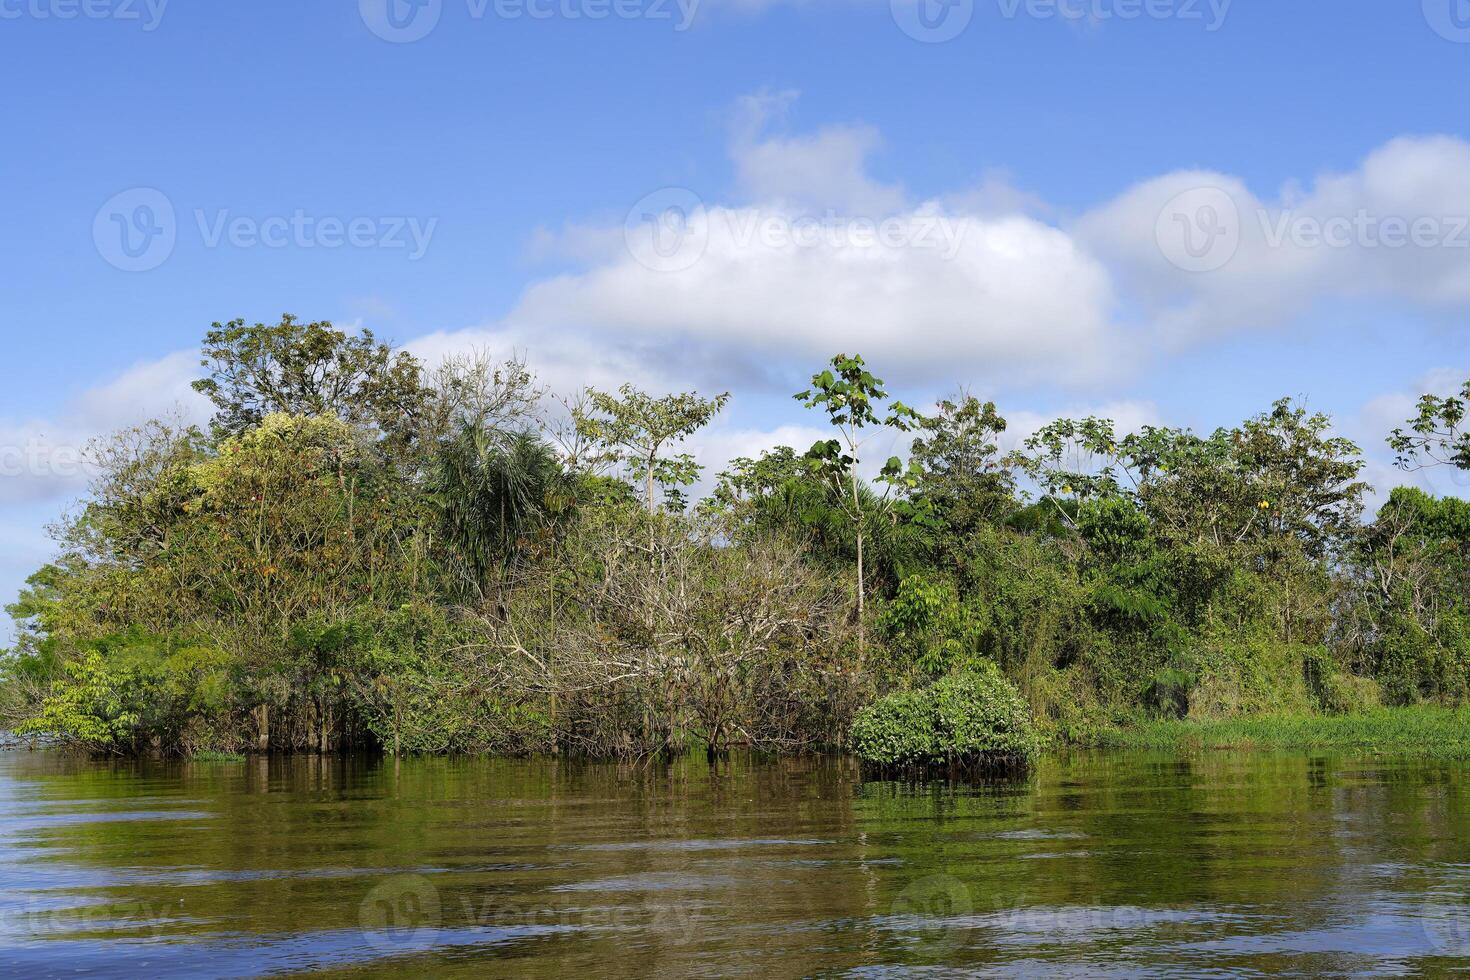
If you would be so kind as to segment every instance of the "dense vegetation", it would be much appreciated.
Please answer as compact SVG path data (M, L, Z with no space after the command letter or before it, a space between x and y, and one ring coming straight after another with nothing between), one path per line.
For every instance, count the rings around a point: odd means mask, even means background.
M796 399L832 427L832 439L733 461L704 499L689 499L701 470L681 444L723 409L727 396L589 390L560 403L546 396L522 363L467 356L432 370L373 338L287 317L276 325L216 324L205 339L203 392L218 408L208 431L163 419L124 431L93 448L97 478L82 506L53 529L60 550L10 609L21 633L3 660L0 726L111 752L323 751L365 745L397 752L492 751L639 755L701 746L829 747L859 739L939 737L900 730L905 712L931 717L939 701L961 697L976 747L1011 730L1029 746L1020 698L1044 737L1090 742L1119 727L1160 720L1343 714L1405 704L1461 705L1470 693L1470 504L1401 488L1366 522L1359 447L1332 434L1330 420L1283 400L1238 426L1205 435L1165 427L1120 434L1107 419L1058 420L1006 454L998 446L1007 424L994 406L962 393L926 414L892 399L859 357L838 355ZM1430 398L1390 442L1404 466L1470 466L1470 440L1463 431L1464 397ZM873 468L860 454L880 430L913 435L910 455Z
M862 760L887 769L927 769L1026 764L1040 748L1031 709L1015 685L1002 676L994 664L987 665L951 674L922 689L892 692L858 713L851 730L853 748Z

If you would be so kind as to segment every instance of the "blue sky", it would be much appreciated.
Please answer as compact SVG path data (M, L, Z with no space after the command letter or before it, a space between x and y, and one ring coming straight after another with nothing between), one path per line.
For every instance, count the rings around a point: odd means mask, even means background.
M548 382L564 390L626 374L649 386L734 390L728 415L698 448L706 460L808 435L788 392L827 353L857 348L911 400L922 402L961 382L996 399L1022 430L1060 412L1109 411L1126 424L1162 421L1206 428L1232 423L1291 393L1330 413L1374 455L1374 482L1389 482L1381 431L1422 391L1470 373L1464 327L1470 292L1470 132L1470 5L1458 0L1338 4L1289 0L686 0L434 0L417 12L406 0L342 0L235 4L148 0L1 0L0 309L8 358L0 431L12 462L0 478L0 595L48 556L42 526L80 493L82 477L45 454L189 399L193 347L212 320L296 315L370 327L430 358L467 346L524 350ZM1237 228L1204 269L1180 268L1170 218L1197 224L1222 195ZM672 201L693 216L694 252L649 261L636 236ZM129 259L117 236L147 216L168 223L172 248ZM1391 222L1425 222L1423 240L1387 249L1378 239ZM1360 217L1340 244L1316 243L1312 228ZM861 232L887 222L895 240L872 249ZM1436 474L1434 488L1464 494L1461 482Z

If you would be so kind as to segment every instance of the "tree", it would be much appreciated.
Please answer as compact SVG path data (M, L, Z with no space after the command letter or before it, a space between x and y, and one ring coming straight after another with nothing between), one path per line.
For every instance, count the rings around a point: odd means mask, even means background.
M677 444L708 423L727 404L729 392L706 399L693 392L654 397L626 383L614 394L588 388L585 402L575 407L575 425L579 434L601 446L606 456L642 472L645 489L645 506L650 515L655 511L655 484L662 479L667 484L688 486L696 480L699 469L688 456L665 458L659 454L668 446Z
M428 394L419 360L376 340L370 330L351 336L326 321L303 323L286 313L278 324L247 326L242 319L214 324L203 340L201 365L209 369L209 376L193 383L193 388L210 398L217 408L214 423L225 435L237 434L258 424L273 412L312 417L337 417L354 428L373 428L388 436L406 437L422 414Z
M427 377L428 394L419 427L420 440L428 444L456 439L465 429L517 432L533 429L539 422L539 407L545 391L520 355L513 355L502 361L495 360L486 350L473 349L465 353L447 355Z
M1270 411L1248 421L1231 435L1235 445L1234 459L1246 478L1259 493L1265 534L1296 537L1313 559L1329 558L1357 532L1362 511L1362 494L1368 487L1357 479L1363 465L1358 447L1350 439L1328 436L1333 421L1323 413L1309 413L1284 397L1275 403Z
M993 401L984 403L969 394L961 394L957 400L942 400L935 415L922 421L920 436L913 441L911 457L920 475L918 493L931 504L949 533L962 537L980 523L994 521L1014 507L1013 497L1015 481L1011 467L1000 455L997 437L1007 429L1006 420L1000 416Z
M1430 394L1422 396L1418 405L1418 414L1408 421L1408 430L1397 428L1387 441L1397 455L1396 465L1405 470L1416 470L1437 465L1447 465L1470 470L1470 432L1463 429L1467 405L1470 401L1470 381L1466 381L1459 396L1442 397Z
M865 603L864 546L869 509L864 507L859 470L864 430L875 426L905 433L925 421L917 412L896 400L885 415L879 415L878 403L888 398L883 381L867 371L862 356L841 354L832 357L829 368L812 376L811 387L793 397L810 409L824 411L841 438L816 442L806 456L813 470L836 489L842 489L843 511L854 528L856 539L856 605L860 648L866 643L863 622ZM917 485L915 470L905 471L901 460L894 455L884 466L879 477L886 484L882 502L885 512L896 503L889 493L898 487Z
M506 569L527 550L534 535L550 527L570 506L573 491L552 450L533 433L523 432L499 438L487 430L466 426L455 441L441 448L434 486L446 531L471 570L477 587L483 589L498 568L502 580Z

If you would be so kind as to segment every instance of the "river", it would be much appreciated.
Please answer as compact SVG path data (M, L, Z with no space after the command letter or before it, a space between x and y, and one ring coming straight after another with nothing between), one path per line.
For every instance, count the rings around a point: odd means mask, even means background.
M257 758L241 763L91 762L48 752L0 751L0 974L23 976L261 976L313 971L345 976L705 977L898 976L1166 977L1409 975L1470 967L1470 764L1306 754L1080 754L1045 758L1029 780L974 786L867 783L850 760L823 758L629 765L498 759Z

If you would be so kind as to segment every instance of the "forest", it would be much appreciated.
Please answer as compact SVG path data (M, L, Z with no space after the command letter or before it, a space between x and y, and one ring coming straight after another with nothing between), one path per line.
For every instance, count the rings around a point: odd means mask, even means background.
M845 750L896 763L959 751L957 744L1025 754L1044 744L1087 744L1158 720L1353 715L1395 705L1458 706L1470 695L1470 502L1400 486L1370 515L1360 447L1335 433L1331 419L1284 398L1234 427L1205 434L1159 426L1123 433L1107 418L1058 419L1007 450L1001 409L963 390L927 409L904 403L855 353L834 356L793 399L793 415L831 430L812 447L779 447L705 475L685 443L728 407L725 393L650 394L631 385L553 396L520 358L467 354L430 367L372 335L284 316L277 324L215 323L203 340L200 391L216 408L207 427L164 418L118 432L88 450L94 479L85 498L52 528L57 553L9 608L17 638L0 659L0 729L105 754L189 755L210 752L558 753L632 758L700 749ZM1469 381L1456 396L1424 395L1415 416L1385 436L1404 472L1431 466L1470 469ZM897 442L906 456L874 460L864 449Z

